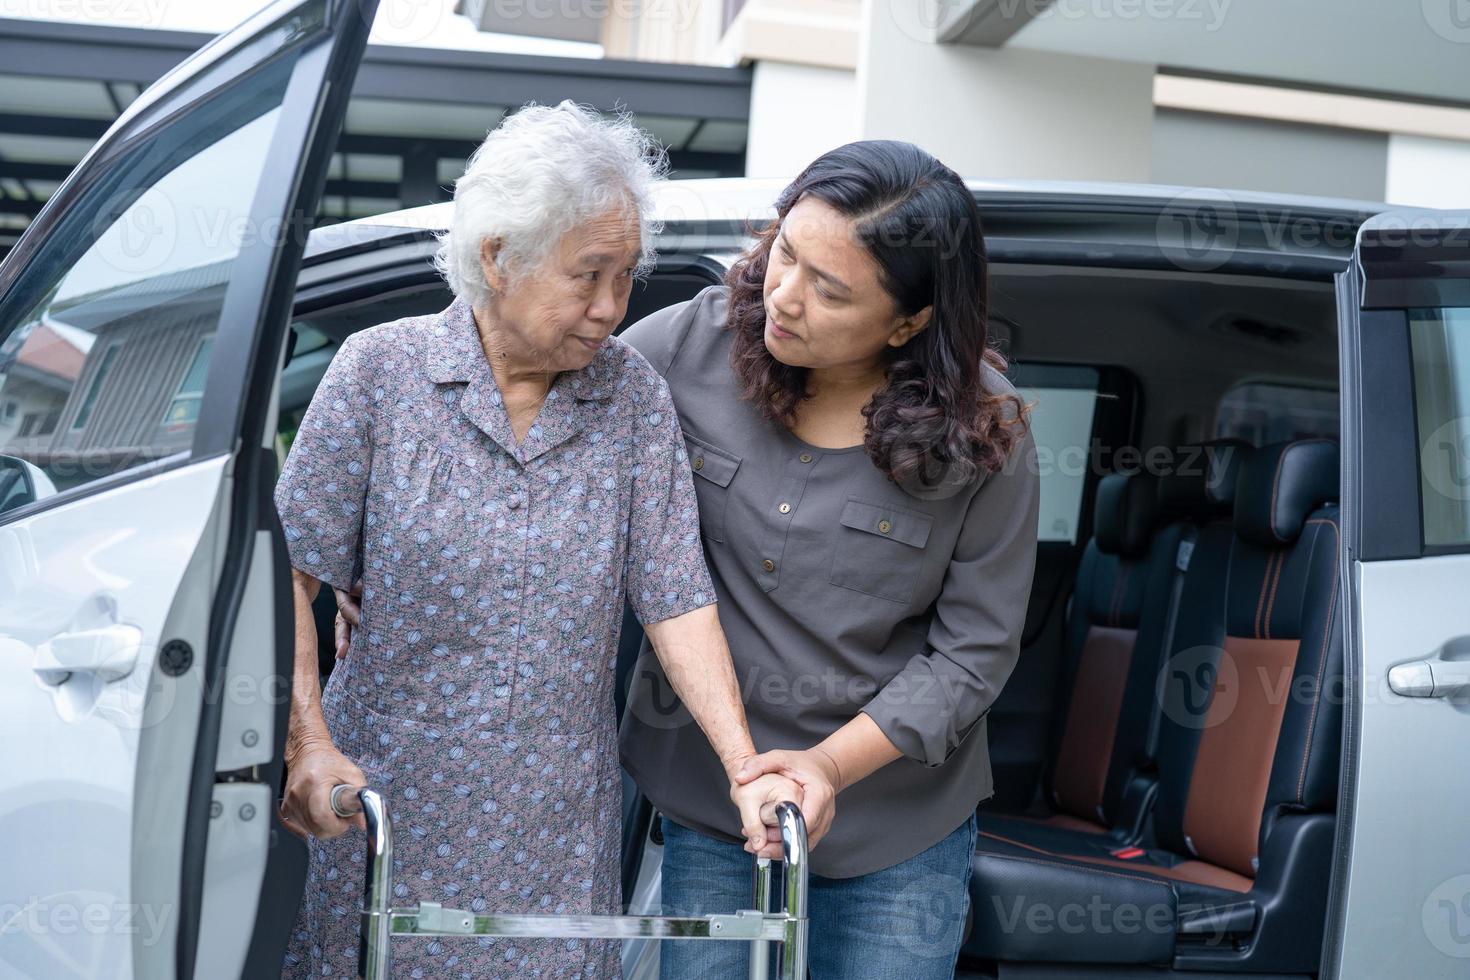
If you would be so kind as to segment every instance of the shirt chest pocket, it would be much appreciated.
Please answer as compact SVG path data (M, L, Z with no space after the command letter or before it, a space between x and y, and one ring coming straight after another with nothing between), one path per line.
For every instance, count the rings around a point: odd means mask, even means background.
M742 458L686 434L685 436L690 465L693 472L700 517L701 530L706 540L722 544L725 540L725 514L730 493L729 485L741 463Z
M844 504L839 518L830 576L831 584L873 596L905 603L910 600L924 564L924 555L932 524L932 516L909 510L850 498Z

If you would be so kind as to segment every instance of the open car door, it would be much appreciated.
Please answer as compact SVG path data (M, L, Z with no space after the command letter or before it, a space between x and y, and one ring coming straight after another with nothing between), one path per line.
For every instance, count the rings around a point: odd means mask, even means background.
M296 273L377 0L280 0L176 67L130 106L41 211L0 271L0 977L234 977L242 974L254 933L261 883L268 861L291 673L292 610L284 548L272 505L275 388Z
M1398 211L1375 216L1361 228L1353 267L1338 281L1342 352L1346 641L1345 779L1334 907L1338 916L1326 950L1323 977L1464 977L1470 970L1470 779L1470 462L1470 212Z

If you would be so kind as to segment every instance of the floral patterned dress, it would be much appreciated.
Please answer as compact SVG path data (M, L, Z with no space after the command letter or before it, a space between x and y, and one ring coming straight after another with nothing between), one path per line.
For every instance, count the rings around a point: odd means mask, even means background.
M607 341L586 369L557 376L534 424L517 444L468 306L459 300L441 314L387 323L352 336L340 347L303 420L274 494L294 566L338 588L363 578L362 625L323 691L323 711L334 742L388 799L394 834L394 905L431 901L476 912L576 914L616 912L620 902L620 780L613 706L614 666L625 594L643 623L672 618L715 601L700 545L696 502L684 445L667 386L642 357L615 337ZM311 844L307 890L284 964L287 977L355 977L365 843L359 831ZM394 978L618 977L618 945L607 941L476 939L395 939Z

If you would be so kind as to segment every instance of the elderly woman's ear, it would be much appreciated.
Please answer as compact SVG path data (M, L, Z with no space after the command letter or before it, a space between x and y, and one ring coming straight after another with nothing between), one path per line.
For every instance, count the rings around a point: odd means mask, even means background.
M503 291L506 284L507 274L498 261L504 246L503 240L497 238L486 238L481 241L479 255L485 281L491 293L499 293Z

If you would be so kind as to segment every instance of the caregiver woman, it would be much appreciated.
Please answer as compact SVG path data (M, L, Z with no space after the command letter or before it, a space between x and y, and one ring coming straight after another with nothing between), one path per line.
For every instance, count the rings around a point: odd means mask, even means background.
M282 816L291 830L312 836L306 892L285 964L288 976L355 976L363 845L329 806L332 785L370 783L386 795L395 824L395 905L431 900L478 912L611 913L619 907L620 787L612 693L618 633L626 594L682 697L715 744L705 749L732 771L753 753L699 543L692 480L667 386L640 356L610 334L625 314L634 276L652 252L651 194L659 174L647 138L629 123L566 104L519 110L485 140L456 186L454 222L438 261L457 297L444 312L382 324L346 339L311 401L274 495L295 570L296 656ZM402 944L394 976L474 978L609 978L618 975L617 943L480 939ZM346 590L362 575L361 626L318 701L317 638L310 606L321 582ZM765 848L760 803L801 796L789 778L773 774L764 787L726 784L724 807Z
M678 409L694 473L706 554L755 743L786 748L759 756L749 770L783 771L801 783L812 834L811 975L817 980L952 978L965 918L977 804L992 792L985 717L1017 660L1037 542L1038 478L1023 407L1003 374L1004 358L987 347L986 258L977 208L960 178L928 154L907 142L850 143L817 159L781 194L773 222L718 287L643 320L622 334L665 376ZM682 913L729 912L750 903L749 857L727 799L725 770L698 728L670 712L658 663L642 663L621 734L623 762L664 818L664 906ZM665 943L661 953L663 978L744 978L746 946Z

